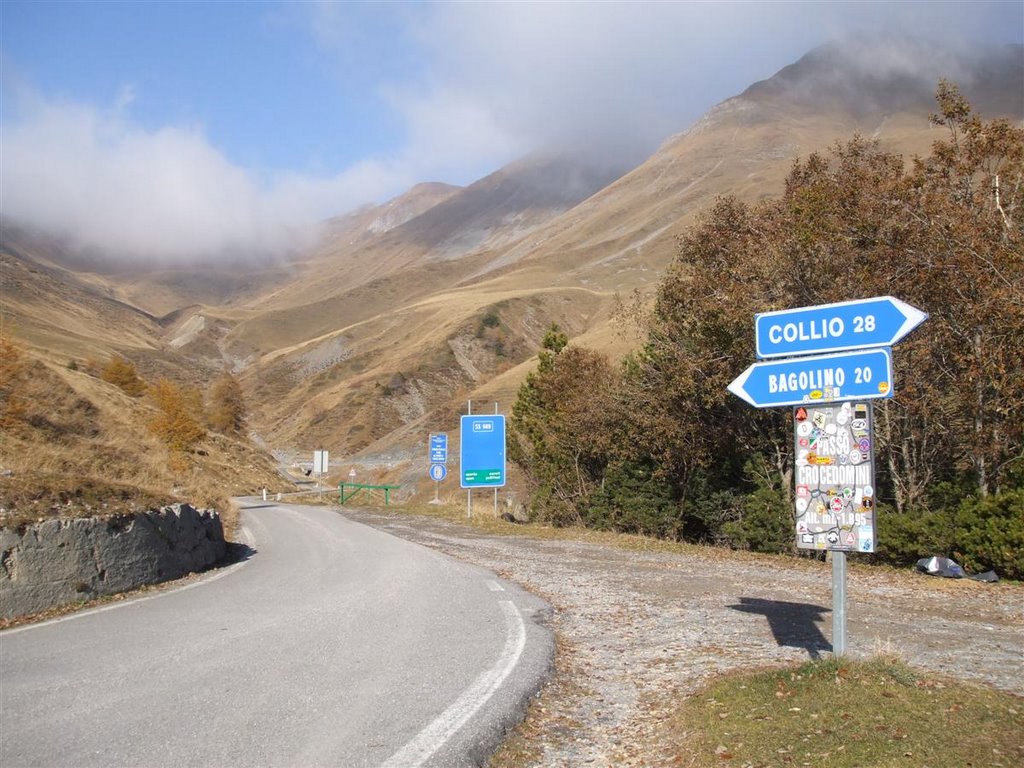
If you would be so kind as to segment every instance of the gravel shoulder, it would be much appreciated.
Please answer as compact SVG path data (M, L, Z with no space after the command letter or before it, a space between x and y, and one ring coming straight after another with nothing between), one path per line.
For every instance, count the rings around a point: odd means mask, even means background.
M679 697L696 691L716 673L805 661L831 651L831 568L828 564L697 548L682 553L636 550L576 540L493 535L435 518L345 507L344 516L496 572L546 599L555 609L553 628L559 641L555 675L529 710L526 720L495 758L494 765L669 765L674 751L659 735L659 726ZM889 569L860 567L852 561L848 577L848 654L856 659L887 651L920 669L1024 695L1024 585L945 580Z

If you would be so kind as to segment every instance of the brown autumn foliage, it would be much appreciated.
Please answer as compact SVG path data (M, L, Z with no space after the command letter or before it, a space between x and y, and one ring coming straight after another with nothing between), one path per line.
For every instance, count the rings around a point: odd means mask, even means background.
M201 399L196 391L181 386L165 378L160 378L150 389L150 396L159 412L149 423L150 430L156 436L172 451L183 453L192 449L206 434L202 424Z
M654 308L645 321L647 342L627 363L622 381L612 397L621 418L608 460L587 481L621 508L629 495L648 494L646 509L658 508L663 521L646 529L707 540L765 541L780 551L790 546L789 502L794 460L785 409L753 409L727 392L727 385L755 359L753 319L757 312L891 294L929 313L929 319L895 349L895 398L879 404L876 458L881 499L907 518L940 513L948 519L963 501L1007 493L1024 483L1024 260L1024 131L1002 120L982 122L951 83L942 82L936 93L939 112L932 120L943 132L929 156L908 163L860 136L794 163L781 197L753 205L723 197L679 241L679 254L659 285ZM589 377L563 380L565 390L551 401L597 390ZM934 538L932 554L955 552L961 532L950 522L947 536ZM983 523L998 535L1013 535L1012 505L1009 519ZM769 520L762 510L775 508L780 520ZM554 451L552 465L571 459Z
M605 355L584 348L566 347L567 337L554 325L545 337L538 370L530 375L522 386L512 416L513 440L509 447L514 460L523 467L531 486L535 511L539 517L561 524L579 524L584 522L581 506L591 497L595 481L603 472L609 457L616 415L612 398L619 376Z
M120 356L114 356L104 365L99 374L101 379L117 386L132 397L140 397L146 393L147 385L139 376L135 367L131 362Z
M235 435L241 434L244 428L246 415L246 407L241 387L237 379L229 373L225 373L212 383L209 395L208 420L211 428L224 434Z

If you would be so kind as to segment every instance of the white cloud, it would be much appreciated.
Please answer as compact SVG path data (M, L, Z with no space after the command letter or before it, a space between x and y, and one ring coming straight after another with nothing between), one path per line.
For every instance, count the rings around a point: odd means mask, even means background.
M941 41L984 34L991 41L1001 20L1005 39L1020 39L1021 7L1012 3L675 2L647 3L498 2L417 4L312 4L299 6L312 42L346 86L378 95L405 127L399 144L345 168L319 175L284 173L271 176L235 165L208 139L200 125L170 125L148 130L132 119L133 105L147 96L131 84L122 88L109 108L38 97L6 98L0 143L0 212L73 239L81 248L122 258L165 260L278 253L294 244L295 228L374 200L380 201L424 180L467 183L532 150L571 146L639 161L664 138L683 129L715 103L770 75L827 39L849 33L907 32ZM896 58L894 66L912 66Z
M36 98L24 99L16 118L4 121L0 146L2 153L0 208L5 215L69 239L74 246L102 257L163 262L230 255L235 257L277 255L296 245L296 229L414 183L418 178L394 163L364 161L331 178L286 174L265 181L250 171L233 165L207 141L200 126L169 126L150 132L132 123L126 115L132 92L124 90L112 110Z

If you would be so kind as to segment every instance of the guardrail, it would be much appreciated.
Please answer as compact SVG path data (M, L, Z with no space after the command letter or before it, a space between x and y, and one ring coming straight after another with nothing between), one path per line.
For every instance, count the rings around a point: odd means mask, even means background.
M382 490L384 493L384 498L385 506L388 506L390 501L390 491L399 489L400 485L375 485L352 483L339 483L339 502L342 506L362 490ZM351 491L346 497L346 489L351 489Z

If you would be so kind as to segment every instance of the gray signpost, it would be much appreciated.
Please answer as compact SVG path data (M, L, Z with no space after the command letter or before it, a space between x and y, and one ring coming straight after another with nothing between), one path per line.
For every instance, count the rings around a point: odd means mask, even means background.
M429 475L435 482L435 496L434 503L439 503L439 484L447 475L448 442L446 433L435 433L429 435L429 454L430 466L428 471Z
M927 314L893 297L887 296L763 313L755 316L756 353L761 360L748 367L727 387L732 393L756 407L792 406L795 462L794 496L797 548L830 551L832 559L833 654L840 657L846 650L846 552L875 552L877 541L875 510L877 494L874 473L873 399L893 397L892 353L888 347L900 340L927 318Z

